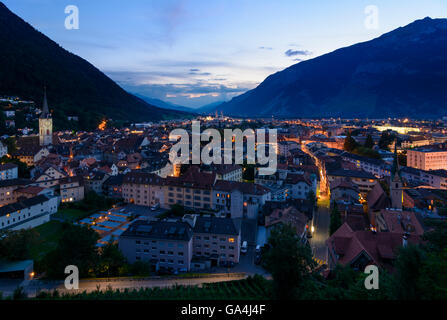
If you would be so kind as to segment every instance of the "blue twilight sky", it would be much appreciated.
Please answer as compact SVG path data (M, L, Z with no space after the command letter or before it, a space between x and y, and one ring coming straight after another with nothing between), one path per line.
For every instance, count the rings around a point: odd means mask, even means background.
M344 46L372 39L384 33L427 16L438 18L447 16L447 0L441 0L211 0L2 0L8 8L68 50L86 59L129 91L173 103L191 107L198 107L211 102L227 100L254 87L270 75L300 61L318 56ZM64 10L67 5L76 5L79 9L79 30L66 30L64 24L66 16ZM365 7L375 5L378 9L378 29L365 28Z

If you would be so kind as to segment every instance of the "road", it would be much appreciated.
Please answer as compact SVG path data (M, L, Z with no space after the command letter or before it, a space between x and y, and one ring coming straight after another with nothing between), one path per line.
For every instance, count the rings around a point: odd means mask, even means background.
M326 241L329 236L330 217L329 204L329 200L327 196L320 196L317 205L317 209L314 214L313 225L315 230L311 239L310 240L310 244L315 258L319 264L327 264L327 259L328 255Z
M240 280L246 278L246 274L234 273L214 275L201 278L179 278L171 279L167 278L153 279L120 279L108 281L107 279L95 280L79 280L79 289L67 290L64 285L63 281L48 283L37 280L32 281L29 285L24 288L29 297L33 297L40 291L51 291L57 289L61 294L66 293L76 293L85 291L89 292L97 290L106 290L111 287L113 290L120 289L132 289L147 288L160 287L160 288L178 285L191 286L201 285L205 283L212 283L236 280ZM13 292L4 292L5 297Z

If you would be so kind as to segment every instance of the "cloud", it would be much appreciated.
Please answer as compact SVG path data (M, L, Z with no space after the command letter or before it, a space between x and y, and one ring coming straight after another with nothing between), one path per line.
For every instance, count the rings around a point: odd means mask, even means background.
M258 48L258 49L263 50L271 50L274 48L270 47L261 46L259 47Z
M150 84L131 84L127 82L118 82L127 92L137 93L143 96L162 100L179 105L190 107L199 107L206 104L219 101L226 101L253 88L256 84L248 84L243 83L230 86L213 82L202 82L198 80L198 81L187 83Z
M207 72L200 72L200 69L195 68L191 68L193 69L190 69L189 75L207 76L209 76L211 75L211 73Z
M289 57L296 56L307 56L312 54L313 53L307 50L296 50L288 49L285 53L285 55Z

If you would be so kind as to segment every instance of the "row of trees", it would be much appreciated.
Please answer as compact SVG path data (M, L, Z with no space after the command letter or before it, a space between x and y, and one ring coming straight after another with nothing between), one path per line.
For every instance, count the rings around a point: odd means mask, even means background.
M447 222L431 222L432 231L426 233L423 244L418 246L410 246L400 248L394 264L394 272L390 273L384 270L379 271L379 290L365 290L364 281L367 275L362 272L354 270L348 267L337 266L331 277L326 279L316 272L310 248L301 242L293 228L287 225L281 225L272 231L267 247L269 248L264 255L263 265L273 276L273 288L272 297L279 299L336 299L340 300L363 299L395 300L436 299L447 299L447 236Z
M352 153L371 158L379 159L380 157L379 153L377 151L373 150L374 145L375 145L371 135L368 135L364 144L365 145L361 145L351 136L353 135L349 132L348 131L344 144L344 150Z

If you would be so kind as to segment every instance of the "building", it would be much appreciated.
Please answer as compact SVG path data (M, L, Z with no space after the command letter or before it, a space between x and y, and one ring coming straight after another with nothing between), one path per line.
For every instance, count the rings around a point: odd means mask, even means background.
M152 266L154 271L164 268L179 271L190 271L191 263L193 252L193 234L191 226L187 223L182 221L151 221L137 220L129 226L129 227L119 238L118 245L123 254L127 259L129 263L133 263L137 261L142 261L149 262Z
M447 143L443 143L417 148L412 150L408 150L407 155L407 165L410 167L427 171L432 170L438 170L442 169L447 170Z
M39 118L39 142L40 146L46 146L52 144L52 129L53 131L52 117L49 111L47 100L46 92L45 88L44 95L42 112Z
M97 172L93 172L84 178L84 185L87 192L93 191L98 194L102 194L103 192L103 183L108 179L109 175L105 173L100 171L95 171Z
M143 206L151 206L157 204L164 205L164 190L163 179L156 174L139 172L130 172L124 176L122 186L122 196L125 202Z
M61 202L75 202L83 200L85 191L84 188L84 181L82 176L75 176L71 177L66 177L59 180L59 186L60 190Z
M179 177L173 177L169 176L165 178L159 176L151 173L135 172L131 172L125 175L123 182L122 191L123 197L126 202L146 206L150 206L158 204L165 209L169 209L173 204L181 205L194 210L216 210L223 215L231 215L232 218L256 218L265 201L270 200L270 191L265 187L255 184L234 181L218 180L215 173L203 172L198 166L193 166Z
M356 184L348 179L339 179L331 182L330 187L330 199L331 201L347 203L354 204L359 202L359 190Z
M270 214L265 216L265 222L266 234L267 234L266 238L268 239L273 228L280 224L287 224L292 226L296 231L296 233L301 240L306 240L306 233L308 226L308 218L306 214L298 210L295 206L291 205L283 208L277 208L273 210Z
M379 178L390 176L391 172L391 167L382 160L378 159L374 159L361 156L346 152L341 155L343 160L354 164L357 168L369 173Z
M364 199L367 195L373 188L377 182L377 178L373 175L369 173L362 170L352 170L340 168L333 170L326 170L327 178L329 185L335 180L348 179L354 183L358 187L359 191Z
M217 180L213 187L211 200L213 209L218 211L221 215L229 215L233 218L240 218L257 219L258 215L266 201L271 201L271 191L267 188L261 185L251 183Z
M433 143L433 139L428 139L422 136L418 136L416 137L410 137L407 139L402 141L401 144L402 149L409 149L416 148L424 146L429 145L432 143Z
M58 197L43 195L39 195L32 198L20 198L17 202L0 207L0 230L16 230L28 228L33 228L50 221L50 216L58 211Z
M408 243L415 244L419 243L421 239L418 235L410 235L392 231L382 232L359 230L354 231L346 222L326 241L328 248L328 265L331 270L335 269L336 265L349 266L355 270L364 271L367 265L373 264L384 269L391 271L393 267L393 263L397 256L398 249L407 245Z
M124 179L124 175L120 174L116 174L118 175L111 175L103 184L103 191L104 195L105 195L112 198L122 198L122 187Z
M8 153L8 148L5 144L0 141L0 158L6 156Z
M31 185L23 188L19 188L15 190L14 189L14 194L16 198L16 199L23 198L31 198L35 197L39 195L46 195L50 197L54 196L54 189L50 188L45 188L37 186L33 186Z
M239 263L241 239L241 230L237 228L232 218L222 218L211 216L196 216L192 219L193 223L193 256L200 258L209 259L211 262L211 266L216 265L224 265L229 262L235 264Z
M16 164L11 163L8 163L4 164L0 164L0 180L9 180L18 178L18 165Z
M47 148L39 146L40 145L31 145L29 146L25 146L20 148L14 155L14 157L25 163L29 167L33 166L38 162L49 155L49 151Z
M0 180L0 207L8 204L16 202L17 199L14 191L17 189L30 184L32 182L31 181L24 179L16 178L18 179L4 180Z

